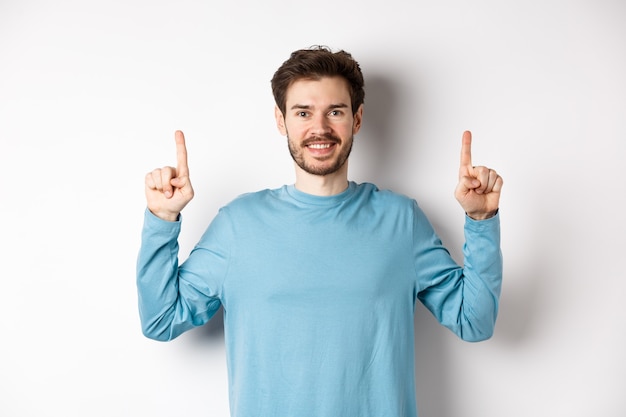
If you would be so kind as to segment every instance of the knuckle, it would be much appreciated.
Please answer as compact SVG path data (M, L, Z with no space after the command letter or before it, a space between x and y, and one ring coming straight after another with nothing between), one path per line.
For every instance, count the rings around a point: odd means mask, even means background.
M160 176L163 178L172 178L172 168L170 167L164 167L160 169Z

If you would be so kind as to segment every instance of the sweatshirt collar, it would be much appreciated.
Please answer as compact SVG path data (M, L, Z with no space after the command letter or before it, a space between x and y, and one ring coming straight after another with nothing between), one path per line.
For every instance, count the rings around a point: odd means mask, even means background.
M356 182L348 181L348 188L341 193L329 196L319 196L306 193L299 190L293 184L285 186L286 191L289 196L301 203L318 206L333 206L346 200L353 195L356 189Z

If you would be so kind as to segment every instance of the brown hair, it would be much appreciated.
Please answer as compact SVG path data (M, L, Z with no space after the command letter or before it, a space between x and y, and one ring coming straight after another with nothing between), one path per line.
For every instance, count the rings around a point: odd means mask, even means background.
M316 80L325 77L339 76L347 80L351 99L352 112L355 113L364 101L364 79L358 62L353 59L351 54L342 50L333 53L327 46L315 46L308 49L303 49L293 52L288 60L283 63L275 73L271 81L272 90L276 104L284 115L286 110L286 96L287 90L293 82L302 79L312 79Z

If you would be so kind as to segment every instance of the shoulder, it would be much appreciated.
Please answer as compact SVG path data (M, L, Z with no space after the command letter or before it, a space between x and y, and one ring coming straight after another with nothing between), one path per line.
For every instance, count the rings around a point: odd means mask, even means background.
M374 204L381 204L389 207L408 208L413 207L417 202L412 198L403 194L387 189L381 189L373 183L361 183L357 185L357 189L356 193L360 198L368 201Z
M371 218L385 219L385 221L393 221L401 223L407 226L413 222L420 210L415 200L409 196L387 189L380 189L376 185L369 183L362 183L357 186L357 190L353 199L352 208Z
M276 201L284 191L283 192L284 187L274 189L266 189L244 193L236 197L224 206L221 210L237 212L242 210L247 212L251 208L256 208L266 205L272 201Z

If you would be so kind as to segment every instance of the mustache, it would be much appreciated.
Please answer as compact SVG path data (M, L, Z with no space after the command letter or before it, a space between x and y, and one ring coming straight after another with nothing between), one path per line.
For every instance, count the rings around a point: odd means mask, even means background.
M308 138L303 141L302 144L303 146L307 146L312 143L320 142L321 141L337 143L337 144L341 143L341 139L338 137L334 135L329 133L330 134L316 135Z

